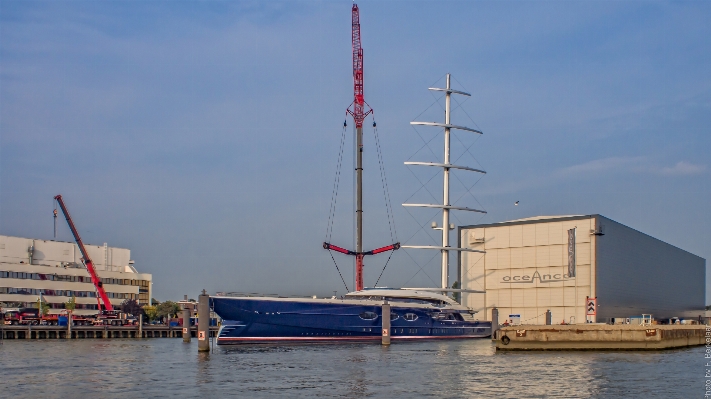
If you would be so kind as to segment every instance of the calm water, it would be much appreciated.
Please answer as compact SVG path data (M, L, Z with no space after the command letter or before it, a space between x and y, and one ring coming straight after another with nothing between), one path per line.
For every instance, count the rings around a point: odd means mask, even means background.
M164 397L242 397L257 398L288 397L375 397L406 398L411 397L468 398L490 397L513 398L559 397L573 398L600 397L620 398L635 397L680 398L704 397L704 347L660 352L571 352L495 353L490 340L440 342L396 343L387 349L377 344L218 348L212 354L197 354L196 340L186 345L179 339L149 339L145 340L18 341L6 340L0 347L0 398L32 397L59 398L99 395L103 398Z

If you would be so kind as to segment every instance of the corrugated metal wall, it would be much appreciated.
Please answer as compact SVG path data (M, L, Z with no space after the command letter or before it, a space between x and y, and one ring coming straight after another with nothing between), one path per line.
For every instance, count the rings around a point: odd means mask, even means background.
M598 275L598 320L603 322L610 317L627 317L644 313L651 313L656 318L665 318L677 316L693 316L695 311L702 311L705 306L705 260L695 255L604 217L598 216L600 224L604 225L604 236L597 236L598 248L597 253Z

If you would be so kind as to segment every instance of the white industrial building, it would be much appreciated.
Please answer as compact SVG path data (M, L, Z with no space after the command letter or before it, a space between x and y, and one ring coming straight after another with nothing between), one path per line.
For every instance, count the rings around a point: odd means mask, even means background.
M85 267L81 261L81 253L75 243L17 237L0 235L0 304L7 306L34 307L42 294L42 300L50 304L50 313L58 313L64 308L64 304L74 297L77 305L74 313L80 315L96 314L98 308L95 288ZM118 306L126 299L134 299L143 304L149 304L152 292L152 275L138 272L134 266L128 249L84 244L86 248L113 306Z
M695 318L705 313L705 259L599 215L537 217L484 225L463 226L459 228L460 247L483 251L484 253L462 252L459 261L458 274L463 289L484 291L484 293L463 293L462 302L492 321L492 309L498 309L498 323L518 317L524 324L546 324L546 311L551 310L553 324L595 322L609 322L611 318L627 318L649 314L658 319L677 317ZM588 298L596 298L596 307L590 312Z

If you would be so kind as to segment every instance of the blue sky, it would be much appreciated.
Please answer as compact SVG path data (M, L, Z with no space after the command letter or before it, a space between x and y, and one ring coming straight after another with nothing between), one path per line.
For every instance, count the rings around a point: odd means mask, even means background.
M322 249L345 109L352 99L349 1L266 2L0 2L0 234L52 239L52 196L62 193L86 242L130 248L138 269L154 274L156 298L165 299L194 296L201 290L323 295L345 290L329 255ZM445 72L453 73L455 86L474 95L457 103L453 121L485 131L481 138L459 133L454 142L458 163L487 169L488 175L457 174L452 196L458 205L487 209L488 215L457 215L456 225L495 222L536 215L601 214L705 258L711 258L711 138L711 2L492 2L364 1L360 4L365 67L365 98L375 110L399 240L428 245L433 231L419 228L438 217L433 213L404 210L399 203L430 199L441 191L435 171L405 168L404 160L432 161L441 153L438 131L409 127L410 120L442 120L441 98L425 90L432 85L443 85ZM372 129L366 128L366 248L390 243ZM439 280L438 261L421 252L396 252L382 276L381 286L435 286ZM352 176L347 171L341 184L333 242L351 247ZM373 285L387 257L366 258L366 285ZM338 257L339 266L352 286L351 259ZM67 227L60 225L58 239L72 240ZM349 170L353 160L347 151L343 170Z

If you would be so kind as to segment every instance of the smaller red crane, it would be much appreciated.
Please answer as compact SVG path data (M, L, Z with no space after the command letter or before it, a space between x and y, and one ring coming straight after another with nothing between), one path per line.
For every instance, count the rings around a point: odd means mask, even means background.
M113 307L103 286L96 272L93 262L85 248L80 236L64 203L61 194L54 197L59 205L67 221L71 231L82 255L82 262L85 266L91 277L92 282L94 285L98 294L97 300L99 311L99 315L107 315L114 312Z

